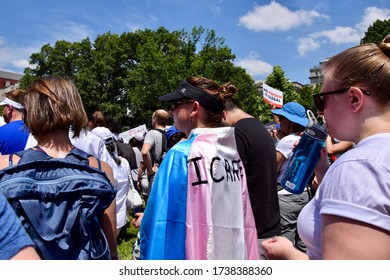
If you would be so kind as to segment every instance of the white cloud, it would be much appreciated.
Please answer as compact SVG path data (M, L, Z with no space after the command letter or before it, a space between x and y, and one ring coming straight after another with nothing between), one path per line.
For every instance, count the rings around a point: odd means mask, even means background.
M60 40L66 40L64 41L74 42L79 41L88 37L93 37L93 33L88 26L69 20L64 20L58 19L54 24L51 20L50 24L39 24L38 28L40 28L40 30L44 30L45 34L43 35L48 36L48 41L53 42Z
M348 43L358 43L360 40L362 36L355 28L349 27L344 27L338 26L332 30L326 30L319 32L314 33L310 36L313 38L319 38L324 37L330 41L332 43L338 45Z
M250 75L254 78L264 77L272 72L273 68L274 67L270 64L260 59L260 55L257 53L253 51L251 51L247 57L242 59L238 59L236 63L235 64L245 69L249 75Z
M25 67L33 67L29 63L29 58L31 54L39 51L40 47L29 46L25 45L21 46L16 46L10 43L3 37L0 43L0 67L5 70L18 73L22 73Z
M329 43L337 45L344 44L359 44L360 40L364 35L370 25L371 25L377 20L385 20L390 18L390 9L380 9L376 7L369 7L365 9L363 17L359 23L352 27L348 27L338 26L333 29L325 30L318 32L313 33L304 38L297 39L297 49L300 56L303 56L307 54L307 52L313 51L317 49L323 45ZM310 45L315 47L313 49Z
M119 20L120 25L124 25L126 29L132 32L133 32L140 29L149 28L152 26L156 25L157 21L158 23L158 19L156 16L152 15L146 15L133 14L129 15L130 19L126 19L125 21Z
M223 9L221 5L222 5L224 1L222 0L215 0L211 1L207 0L203 0L205 1L202 1L202 5L203 5L208 8L213 15L218 17L222 15L222 13Z
M15 46L15 43L3 37L0 38L0 64L2 68L15 72L22 73L25 67L34 67L29 64L29 58L32 53L39 52L42 45L48 43L53 44L59 40L63 40L71 42L79 41L93 35L89 28L85 25L69 20L64 20L60 17L55 20L57 21L47 20L43 20L38 23L30 23L34 24L34 28L40 32L39 37L44 38L42 41L36 42L31 41Z
M28 67L32 68L27 59L16 59L12 61L11 62L11 63L14 67L23 69Z
M314 38L310 38L306 37L308 38L302 38L298 39L298 45L297 49L300 56L304 56L308 51L313 51L319 49L321 45L317 42L316 42Z
M328 16L321 14L314 10L309 11L303 10L292 11L283 6L278 3L273 1L270 4L261 6L254 6L254 9L243 16L239 20L239 24L244 26L249 29L255 31L286 31L291 29L296 28L302 25L308 25L312 24L313 20L317 18L328 18Z
M369 26L373 24L376 20L385 20L390 18L390 9L382 9L375 7L369 7L365 9L364 15L361 21L356 25L356 29L362 34L364 34L367 30Z

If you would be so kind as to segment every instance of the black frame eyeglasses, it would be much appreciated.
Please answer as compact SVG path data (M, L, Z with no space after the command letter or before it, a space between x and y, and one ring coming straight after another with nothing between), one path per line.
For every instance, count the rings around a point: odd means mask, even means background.
M347 87L349 88L342 88L337 90L326 92L321 92L313 95L313 99L318 111L324 111L325 104L325 100L324 96L334 94L340 94L345 92L349 90L352 87ZM359 89L364 93L362 94L370 95L370 92Z

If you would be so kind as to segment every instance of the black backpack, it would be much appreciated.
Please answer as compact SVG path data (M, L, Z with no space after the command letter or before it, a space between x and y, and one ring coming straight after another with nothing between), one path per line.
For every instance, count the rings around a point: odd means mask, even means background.
M156 128L154 128L150 130L155 130L160 132L162 135L162 150L160 160L157 161L157 154L156 156L154 149L152 153L153 160L155 163L156 161L158 165L160 165L165 155L168 150L167 145L167 140L165 130L160 129Z
M138 168L135 154L131 144L129 143L117 142L118 150L118 155L124 158L128 161L129 164L131 169L134 170Z
M110 259L110 252L107 240L99 223L98 218L115 198L115 191L104 172L89 165L88 159L89 155L81 150L75 148L64 158L52 158L42 151L31 149L16 153L20 158L18 165L12 166L12 155L10 155L10 167L0 170L0 190L6 197L20 219L22 224L34 242L37 251L43 259L71 260L76 259Z

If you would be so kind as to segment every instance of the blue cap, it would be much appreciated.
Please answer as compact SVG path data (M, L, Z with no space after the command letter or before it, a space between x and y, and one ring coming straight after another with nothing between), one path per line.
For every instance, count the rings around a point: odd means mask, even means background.
M181 131L177 129L176 128L173 124L172 126L171 126L166 130L165 135L168 141L167 145L169 149L170 147L171 149L171 146L169 142L170 137L176 133Z
M273 114L282 116L286 118L290 121L298 124L304 127L308 126L308 117L307 117L305 108L303 106L296 102L288 102L290 103L286 103L281 109L270 110Z

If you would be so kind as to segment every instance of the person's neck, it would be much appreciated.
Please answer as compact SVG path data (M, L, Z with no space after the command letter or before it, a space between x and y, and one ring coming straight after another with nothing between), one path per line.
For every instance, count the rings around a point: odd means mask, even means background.
M9 121L9 122L18 121L22 120L22 114L20 113L16 113L18 114L13 113Z
M57 158L63 158L72 150L73 146L68 135L68 129L57 129L55 131L41 135L33 136L36 138L39 147L52 157Z
M234 109L228 112L229 123L232 127L233 126L239 121L243 119L250 118L255 118L241 109L237 108Z
M236 112L238 120L237 121L248 118L254 118L253 116L240 109L236 109L237 113Z
M166 127L156 124L154 128L156 129L160 129L164 130L165 128Z
M367 105L363 107L363 109L353 115L349 115L351 125L349 125L351 131L347 140L344 136L342 140L351 141L357 143L366 138L373 135L383 133L390 133L390 104L382 105L378 103L378 102L371 98L367 98ZM352 133L353 130L356 133Z

